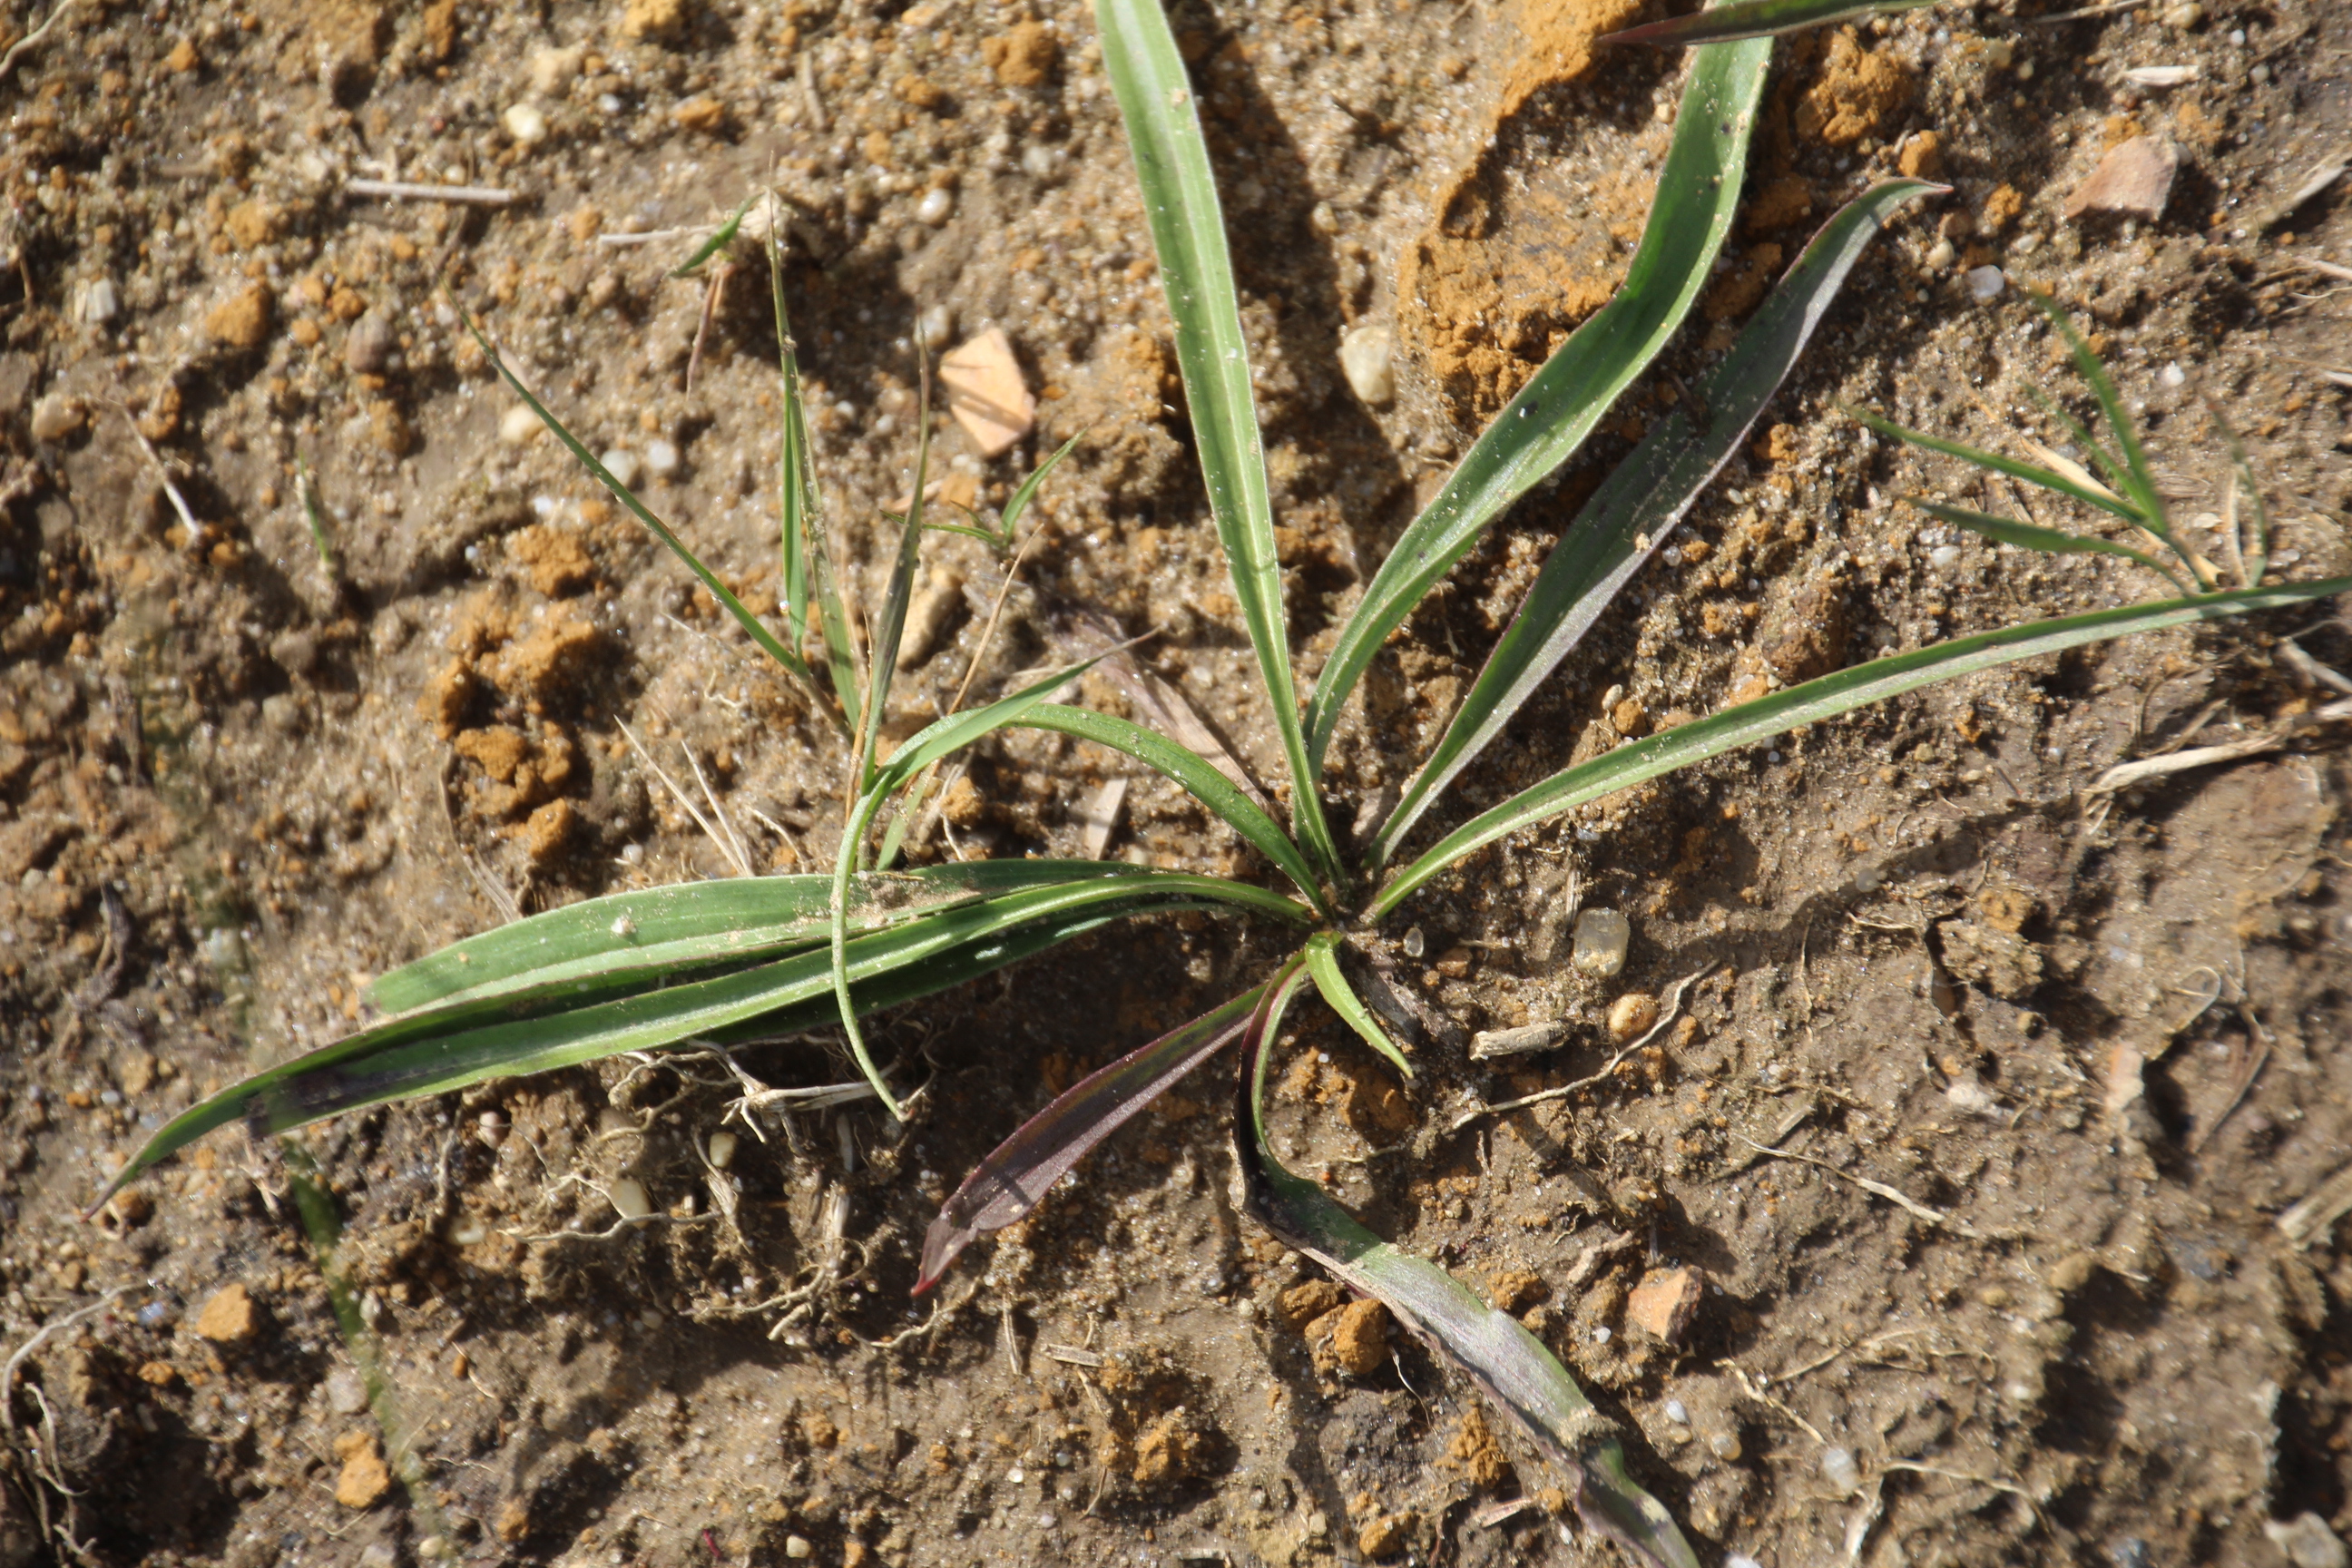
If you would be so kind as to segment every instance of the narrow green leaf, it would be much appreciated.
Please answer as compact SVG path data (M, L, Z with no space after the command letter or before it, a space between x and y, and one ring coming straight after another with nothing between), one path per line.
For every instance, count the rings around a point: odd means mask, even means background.
M2123 545L2094 536L2074 534L2027 524L1913 496L1909 503L1939 519L1996 541L2031 550L2053 553L2099 553L2127 559L2158 573L2183 596L2192 592L2169 568L2153 557Z
M821 947L738 972L595 1003L553 1015L449 1028L438 1026L479 1016L474 1006L389 1021L245 1080L168 1122L109 1184L108 1194L174 1151L227 1122L245 1119L259 1133L278 1131L343 1111L588 1062L627 1051L655 1050L692 1038L720 1037L745 1024L807 1027L822 1023L835 1008L834 954ZM1087 864L1096 874L944 909L850 941L844 961L859 1013L929 994L1040 950L1040 931L1057 941L1087 925L1138 913L1220 906L1303 923L1309 911L1278 894L1222 879Z
M1126 721L1089 710L1045 703L1026 712L1018 721L1020 726L1053 731L1101 745L1133 757L1181 785L1286 875L1328 919L1332 917L1310 866L1270 815L1210 762L1156 731Z
M1325 879L1344 885L1339 858L1321 807L1318 773L1301 728L1264 457L1224 224L1196 110L1195 94L1159 0L1096 0L1104 61L1122 113L1175 331L1175 344L1212 511L1291 773L1294 834Z
M733 241L746 215L761 195L756 191L743 201L728 219L695 250L688 259L666 274L669 279L683 279L693 276L710 259Z
M1937 0L1736 0L1701 11L1602 36L1599 42L1675 47L1775 36L1806 27L1848 21L1863 16L1897 13L1934 5Z
M1413 1078L1413 1069L1402 1050L1355 993L1339 965L1335 952L1340 940L1338 932L1325 931L1309 938L1304 951L1307 969L1326 1004L1372 1047L1393 1063L1407 1079Z
M1561 345L1472 447L1428 507L1408 526L1341 628L1307 707L1308 755L1318 769L1348 698L1384 641L1514 500L1571 457L1626 387L1661 351L1702 291L1733 220L1772 47L1769 39L1704 46L1690 60L1675 129L1641 244L1620 291Z
M1655 426L1592 497L1548 557L1531 590L1434 749L1405 790L1373 844L1368 868L1383 866L1431 804L1491 743L1601 616L1622 588L1662 547L1688 508L1734 453L1794 364L1864 250L1894 211L1906 201L1945 188L1916 181L1881 182L1830 219L1749 322L1729 353L1700 378L1694 391L1700 418L1679 407Z
M2029 289L2025 296L2050 319L2067 342L2078 373L2090 386L2123 454L2123 470L2115 476L2116 486L2144 510L2143 525L2164 539L2171 537L2166 510L2136 431L2115 384L2101 361L2078 331L2067 312L2045 293ZM2105 453L2095 441L2088 442L2093 456L2105 458Z
M380 976L368 989L369 999L389 1013L502 997L571 981L747 961L799 946L823 944L830 932L832 875L803 875L746 879L731 878L612 893L492 928ZM1102 862L1040 859L961 863L860 877L851 891L851 922L859 933L994 895L1112 873Z
M813 695L817 692L813 673L798 651L787 648L692 552L677 534L628 489L513 374L470 316L466 316L467 326L497 374L572 453L574 458L677 556L760 647Z
M2011 626L1855 666L1624 746L1551 776L1460 826L1397 874L1366 910L1376 921L1391 911L1419 887L1486 844L1578 805L1731 750L1908 691L2006 663L2132 634L2232 616L2351 592L2352 576L2158 602Z
M1261 985L1119 1058L1069 1088L991 1152L965 1179L926 1231L916 1296L931 1289L971 1240L1013 1224L1034 1210L1059 1179L1109 1134L1242 1033L1265 988Z
M1067 457L1087 432L1082 430L1067 440L1044 461L1015 490L1006 503L1001 514L1002 539L995 542L1003 548L1010 548L1014 542L1014 533L1018 521L1032 503L1041 486L1053 470Z
M1585 1522L1660 1568L1697 1568L1698 1560L1666 1510L1627 1476L1615 1427L1598 1412L1545 1344L1510 1315L1490 1307L1444 1269L1387 1244L1327 1195L1318 1184L1288 1172L1273 1153L1263 1122L1264 1085L1281 1007L1298 977L1296 968L1275 983L1243 1037L1244 1057L1234 1121L1235 1154L1249 1212L1284 1244L1311 1258L1356 1292L1381 1300L1410 1331L1470 1377L1485 1395L1573 1483L1574 1500Z
M2135 506L2113 494L2080 483L2053 470L1904 426L1859 406L1840 404L1840 410L1882 437L1961 459L1972 465L2014 478L2106 511L2135 525L2145 526L2145 520Z
M921 384L912 498L902 522L900 544L886 593L882 616L874 631L862 732L857 749L860 789L870 784L875 772L874 753L897 664L919 565L930 429L929 353L919 350Z

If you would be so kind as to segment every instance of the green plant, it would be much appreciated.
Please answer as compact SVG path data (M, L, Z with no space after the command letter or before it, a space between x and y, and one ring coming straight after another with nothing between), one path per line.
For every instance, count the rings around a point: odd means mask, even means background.
M1425 884L1487 845L1587 802L1799 726L1979 669L2136 632L2210 620L2345 592L2352 580L2262 586L2259 565L2226 594L2188 563L2196 587L2176 599L2007 628L1843 669L1568 767L1410 852L1414 829L1657 550L1751 428L1868 243L1893 211L1937 188L1914 180L1882 183L1831 218L1720 362L1595 494L1543 567L1519 613L1387 821L1352 853L1330 826L1322 764L1349 699L1381 645L1516 500L1566 461L1684 322L1730 229L1772 47L1768 36L1708 44L1693 56L1656 204L1621 294L1563 343L1480 437L1368 584L1303 706L1295 688L1268 488L1225 233L1189 81L1158 0L1097 0L1104 58L1128 130L1165 285L1208 498L1290 776L1286 826L1204 757L1139 724L1049 700L1083 664L921 730L884 760L877 745L924 532L925 416L888 589L863 658L825 548L781 271L769 241L785 412L780 480L783 629L772 630L510 375L511 384L588 469L672 549L742 627L836 723L848 751L845 830L833 873L710 882L599 898L488 931L382 977L372 995L393 1017L208 1099L161 1131L114 1184L230 1120L275 1131L361 1107L691 1040L720 1045L833 1023L885 1107L903 1109L866 1046L860 1017L1017 962L1118 918L1185 909L1254 915L1297 929L1302 943L1262 984L1093 1074L1014 1133L950 1197L926 1239L919 1289L934 1284L970 1239L1023 1216L1089 1149L1173 1081L1237 1038L1246 1058L1234 1127L1255 1212L1280 1235L1371 1295L1473 1375L1572 1477L1588 1519L1658 1563L1696 1561L1664 1510L1626 1478L1617 1441L1542 1343L1429 1264L1389 1247L1276 1160L1260 1131L1265 1066L1284 1015L1306 985L1407 1075L1411 1059L1359 996L1343 957ZM922 781L944 757L1016 726L1055 731L1124 753L1189 790L1290 885L1285 892L1241 880L1101 863L1044 860L893 868ZM2095 359L2078 353L2123 448L2111 490L1946 443L1943 450L2126 513L2161 541L2167 531L2141 458ZM2037 548L2084 548L1971 513L1966 525ZM1775 26L1853 9L1813 0L1769 0ZM975 529L1000 550L1057 453L1025 485L999 529Z

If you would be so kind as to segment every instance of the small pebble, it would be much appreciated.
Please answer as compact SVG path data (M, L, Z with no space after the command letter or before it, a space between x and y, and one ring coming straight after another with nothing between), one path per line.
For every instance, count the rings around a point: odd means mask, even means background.
M1853 1453L1845 1447L1832 1446L1823 1450L1818 1461L1822 1476L1843 1494L1852 1495L1860 1489L1862 1479L1859 1467Z
M372 310L354 323L346 340L344 356L346 367L356 374L375 374L383 372L399 346L397 332L390 321Z
M1624 968L1632 933L1630 921L1622 913L1612 910L1596 909L1582 910L1576 919L1571 963L1580 971L1602 978L1613 977Z
M1961 552L1957 545L1947 544L1934 548L1930 552L1930 563L1938 569L1947 569L1954 565L1959 561Z
M542 422L528 405L517 404L507 410L500 419L499 438L503 443L518 446L526 445L537 440L543 431Z
M82 292L80 302L80 317L86 323L102 325L114 320L121 312L119 289L110 279L100 278L90 282Z
M1607 1027L1612 1039L1621 1044L1633 1039L1648 1031L1656 1022L1660 1012L1657 997L1645 993L1634 992L1620 995L1611 1006L1607 1017Z
M1423 956L1426 951L1426 938L1422 927L1416 925L1408 929L1402 942L1402 950L1408 958L1418 960Z
M36 441L47 443L60 441L80 428L84 419L84 412L79 401L64 393L49 393L36 402L30 417L30 433Z
M784 1545L784 1553L787 1558L797 1561L811 1558L814 1549L812 1543L805 1538L796 1534L787 1536Z
M620 1177L613 1181L609 1189L609 1197L614 1210L623 1220L634 1222L646 1219L652 1213L652 1205L644 1185L635 1178Z
M2188 31L2198 26L2204 18L2204 7L2194 0L2186 0L2186 3L2174 5L2163 14L2163 23L2178 31Z
M545 141L550 132L545 114L536 107L528 103L517 103L509 107L501 117L503 125L518 143L526 147L535 146Z
M1678 1425L1685 1426L1689 1424L1689 1415L1686 1408L1680 1400L1670 1398L1664 1402L1663 1408L1664 1414L1669 1420Z
M580 72L583 59L583 51L577 47L563 48L542 47L533 52L529 62L529 74L533 90L543 95L556 95L562 93Z
M656 479L667 479L678 472L682 463L681 454L677 445L667 438L656 437L646 444L645 458L646 470Z
M1717 1458L1727 1463L1735 1462L1740 1458L1744 1450L1738 1436L1731 1431L1718 1431L1709 1435L1706 1440L1708 1449Z
M1328 201L1318 202L1310 211L1309 217L1310 226L1318 233L1328 237L1338 234L1339 225L1335 212Z
M1339 351L1342 370L1353 392L1368 405L1383 408L1393 402L1396 391L1393 369L1394 334L1387 325L1369 324L1357 329L1343 339Z
M1929 249L1926 257L1927 266L1940 270L1950 266L1957 258L1956 248L1948 238L1939 238Z
M943 225L952 214L954 207L954 195L952 191L943 186L933 188L927 192L917 205L916 216L919 221L932 226Z
M2346 1568L2352 1556L2343 1542L2319 1515L2307 1511L2286 1522L2273 1521L2264 1522L2264 1533L2284 1553L2294 1568Z
M929 307L921 313L917 322L917 335L919 344L926 349L937 350L952 338L957 322L954 308L943 302Z
M2006 286L2006 278L2001 268L1992 265L1984 265L1969 270L1963 278L1972 299L1979 303L1990 303L2000 296Z
M708 1144L709 1162L715 1170L725 1171L730 1167L738 1148L738 1136L730 1131L720 1131L710 1134Z
M638 455L629 448L616 447L604 453L599 460L623 489L634 489L642 476L643 467Z

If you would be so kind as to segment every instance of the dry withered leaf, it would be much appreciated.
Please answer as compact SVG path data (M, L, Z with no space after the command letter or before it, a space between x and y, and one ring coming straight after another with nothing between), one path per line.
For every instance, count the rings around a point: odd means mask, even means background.
M992 327L943 356L940 365L940 380L947 387L950 411L984 455L992 458L1004 451L1028 433L1034 423L1035 402L1026 386L1009 339L1001 328Z
M2094 173L2071 194L2063 210L2070 220L2094 213L2153 220L2162 216L2179 162L2176 147L2167 139L2140 136L2122 142L2106 153Z

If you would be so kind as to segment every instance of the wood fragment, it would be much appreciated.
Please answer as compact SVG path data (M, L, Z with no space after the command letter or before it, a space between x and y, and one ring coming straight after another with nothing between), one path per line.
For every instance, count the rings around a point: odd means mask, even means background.
M1077 1347L1049 1343L1038 1345L1038 1354L1060 1363L1089 1368L1097 1368L1104 1364L1104 1358L1101 1354Z
M347 179L343 188L347 195L396 200L426 200L489 206L504 206L519 199L517 191L502 187L431 184L368 179Z
M1823 1160L1783 1149L1767 1147L1736 1133L1740 1142L1749 1143L1763 1155L1794 1160L1818 1167L1896 1205L1926 1223L1945 1227L1971 1239L1984 1239L1979 1233L1949 1213L1916 1201L1891 1185L1849 1173Z
M1108 779L1087 795L1080 811L1080 820L1083 829L1083 858L1091 860L1100 860L1106 852L1109 838L1116 826L1129 784L1128 779L1121 776Z
M2347 1165L2322 1183L2319 1187L2281 1214L2275 1223L2280 1231L2298 1250L2306 1247L2312 1240L2326 1233L2336 1221L2352 1210L2352 1165Z

